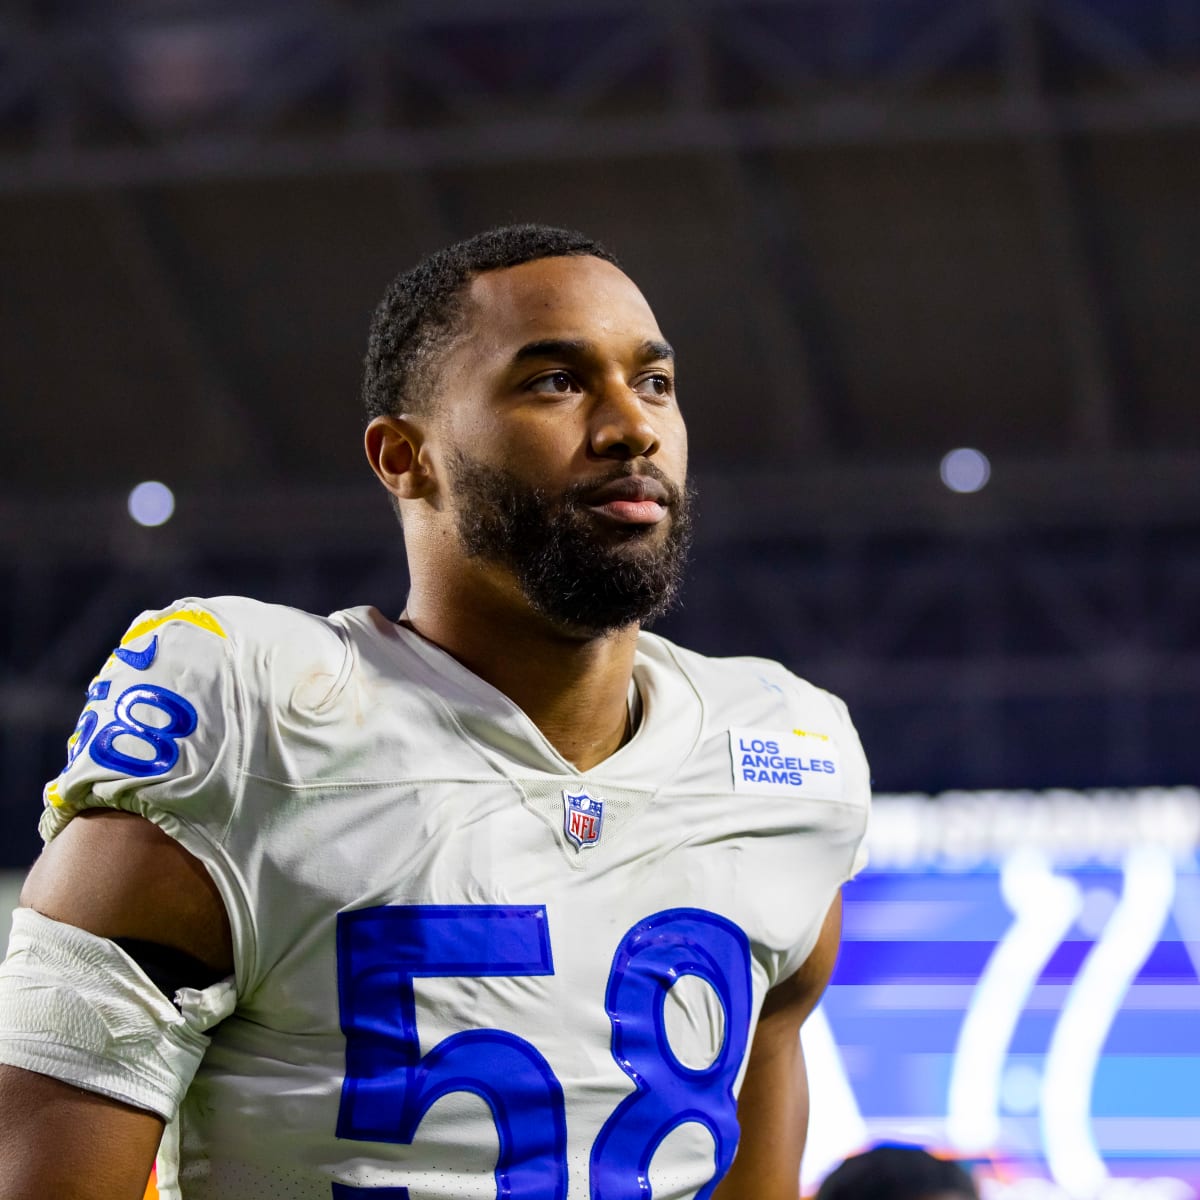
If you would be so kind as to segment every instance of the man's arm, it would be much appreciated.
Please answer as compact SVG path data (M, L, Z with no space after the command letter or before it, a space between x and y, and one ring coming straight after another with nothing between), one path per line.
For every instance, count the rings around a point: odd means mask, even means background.
M218 977L232 972L232 946L226 910L210 877L197 860L149 821L120 811L93 810L74 819L50 845L36 863L22 891L20 903L54 919L108 938L131 938L164 946L197 959L197 969ZM0 1065L0 1200L141 1200L164 1124L157 1115L27 1070Z
M807 1079L799 1035L801 1025L816 1006L831 975L838 951L841 923L840 893L828 911L816 945L801 969L767 993L750 1051L749 1061L738 1102L739 1144L734 1163L714 1194L714 1200L798 1200L800 1165L808 1124L809 1100Z
M63 1200L142 1200L163 1128L163 1121L155 1115L82 1090L52 1078L0 1064L0 1196L5 1200L44 1200L45 1196Z

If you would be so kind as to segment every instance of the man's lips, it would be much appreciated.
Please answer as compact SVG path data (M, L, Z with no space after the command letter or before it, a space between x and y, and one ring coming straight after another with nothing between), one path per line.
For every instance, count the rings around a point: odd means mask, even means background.
M624 524L652 525L665 519L670 501L668 489L657 480L649 476L635 475L612 480L587 494L584 500L586 506Z

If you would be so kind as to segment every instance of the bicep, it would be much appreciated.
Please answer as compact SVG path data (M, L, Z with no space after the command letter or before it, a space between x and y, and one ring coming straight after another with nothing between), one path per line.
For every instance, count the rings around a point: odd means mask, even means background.
M816 946L799 970L768 993L756 1028L738 1101L739 1145L733 1165L715 1193L715 1200L798 1200L801 1157L808 1125L809 1093L800 1034L801 1025L816 1006L832 972L840 938L842 900L838 894L827 913Z
M151 1113L72 1086L61 1081L12 1066L0 1065L0 1200L39 1200L50 1195L59 1200L142 1200L164 1125L161 1118Z
M94 809L78 815L47 847L35 864L21 892L20 903L51 918L107 938L129 938L161 944L195 958L219 975L232 971L232 945L227 912L214 883L203 865L178 843L143 817L121 811Z

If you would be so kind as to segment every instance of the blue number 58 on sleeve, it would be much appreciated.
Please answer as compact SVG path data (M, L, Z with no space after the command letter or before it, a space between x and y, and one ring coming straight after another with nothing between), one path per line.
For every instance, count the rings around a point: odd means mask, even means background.
M339 914L337 931L339 1000L347 1063L337 1127L339 1137L410 1145L429 1106L449 1092L470 1091L488 1103L497 1129L496 1195L503 1200L564 1200L567 1190L565 1103L562 1088L543 1055L529 1042L503 1030L477 1029L449 1036L421 1056L417 1029L414 980L419 977L533 976L554 974L544 907L481 906L382 906ZM648 917L627 931L614 956L605 1003L613 1032L611 1055L636 1086L606 1121L591 1151L590 1200L650 1200L649 1165L655 1150L671 1130L687 1121L707 1127L716 1146L716 1173L696 1197L706 1200L732 1161L737 1139L734 1083L746 1051L752 1002L749 946L744 933L730 921L701 909L673 909ZM697 975L710 985L724 1008L724 1041L713 1063L702 1069L687 1068L672 1053L665 1031L664 1003L671 985L684 975ZM363 1188L333 1184L333 1200L407 1200L406 1188Z
M188 700L174 691L154 684L142 683L127 687L116 699L110 721L102 725L95 705L109 699L110 681L93 681L88 693L88 701L68 742L68 769L86 750L97 765L120 774L144 778L165 773L173 768L180 756L179 740L196 731L198 721L197 712ZM136 748L140 753L127 752Z

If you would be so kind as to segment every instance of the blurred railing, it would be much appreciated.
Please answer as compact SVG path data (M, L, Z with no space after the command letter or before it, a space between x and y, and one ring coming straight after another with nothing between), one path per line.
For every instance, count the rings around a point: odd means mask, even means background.
M572 0L500 5L471 0L426 4L230 4L146 5L111 2L40 5L0 20L0 190L129 184L178 179L695 152L700 150L940 139L1020 139L1075 132L1159 129L1200 125L1200 15L1195 0Z

